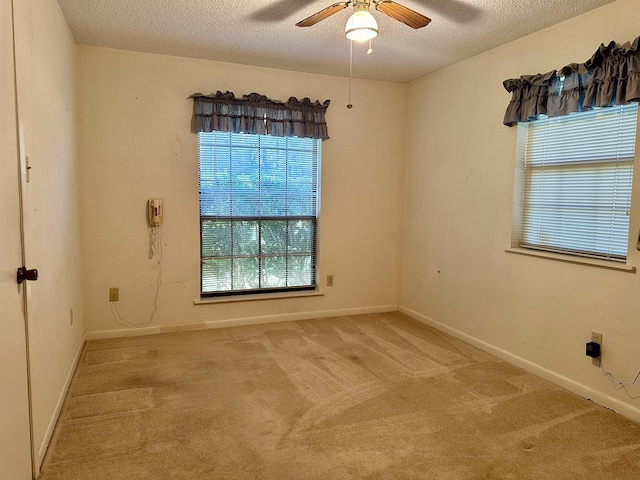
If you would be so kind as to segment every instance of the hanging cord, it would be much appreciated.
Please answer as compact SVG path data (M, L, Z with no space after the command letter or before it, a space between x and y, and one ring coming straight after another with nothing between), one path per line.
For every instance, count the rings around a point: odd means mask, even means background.
M116 323L130 328L134 328L149 325L153 320L158 308L157 303L159 296L159 291L162 284L162 261L163 257L162 238L162 226L152 226L148 227L149 239L149 259L152 259L157 253L158 259L154 267L157 271L155 295L154 294L153 310L148 321L139 323L134 323L123 318L120 313L117 306L117 302L111 302L111 311Z
M369 47L366 53L369 55L373 52L372 47L372 39L369 39Z
M157 229L159 227L152 226L148 227L149 239L149 249L148 258L151 260L155 255L157 247L158 232Z
M347 108L350 110L353 106L351 102L352 84L352 80L353 58L353 40L350 40L350 55L349 76L349 86L348 101Z
M635 385L640 377L640 372L639 370L632 382L622 382L614 380L612 374L606 370L602 366L602 362L600 359L598 362L598 366L602 373L606 376L608 381L609 381L613 384L615 389L618 390L624 389L625 392L630 399L636 399L640 398L640 395L632 396L627 389L627 386L631 385Z

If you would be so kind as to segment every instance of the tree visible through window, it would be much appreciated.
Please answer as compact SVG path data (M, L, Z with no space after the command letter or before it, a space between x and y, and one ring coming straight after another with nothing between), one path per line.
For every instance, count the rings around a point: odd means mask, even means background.
M201 248L201 295L206 296L290 290L314 289L316 282L316 247L319 157L320 139L219 132L198 132L199 158Z

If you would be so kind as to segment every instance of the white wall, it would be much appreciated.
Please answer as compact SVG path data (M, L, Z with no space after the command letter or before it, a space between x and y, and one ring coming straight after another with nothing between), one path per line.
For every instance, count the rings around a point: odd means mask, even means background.
M78 171L76 147L76 47L56 0L34 0L27 2L15 1L17 71L19 120L24 132L25 154L30 158L31 176L25 194L25 242L27 267L39 269L39 281L29 284L29 330L34 440L37 462L41 461L56 419L84 331L81 295L79 228ZM75 320L71 326L71 309Z
M640 275L505 253L510 243L516 140L516 128L503 127L502 120L510 95L502 88L502 80L559 68L569 63L586 61L601 43L632 41L640 32L640 0L621 0L429 75L409 85L407 101L407 149L404 179L401 309L552 380L640 420L640 400L630 400L623 391L617 392L583 352L592 330L603 332L603 364L619 379L632 379L640 367ZM637 168L631 217L630 236L635 239L640 223L640 168ZM632 241L628 261L640 267L640 254ZM640 396L640 385L632 393Z
M164 252L162 283L153 327L283 315L287 318L340 313L341 309L358 312L397 308L399 296L399 243L405 85L370 81L353 81L353 110L347 110L348 79L216 62L85 46L79 46L79 107L84 265L85 307L88 332L125 329L114 320L108 300L108 287L120 287L119 313L130 323L147 323L152 312L156 273L147 255L148 242L145 212L147 197L164 198L163 248ZM319 240L319 270L322 285L327 274L335 274L335 286L324 288L324 296L194 306L193 302L199 295L199 238L197 136L189 131L193 102L186 97L195 92L208 93L229 90L238 95L256 92L284 101L291 96L332 101L327 114L330 139L322 144L322 195Z

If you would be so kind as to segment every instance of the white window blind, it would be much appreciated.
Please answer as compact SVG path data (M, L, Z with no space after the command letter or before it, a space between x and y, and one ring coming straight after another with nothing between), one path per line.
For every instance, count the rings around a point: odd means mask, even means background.
M201 236L201 291L203 296L271 291L315 289L317 207L318 197L318 171L320 140L305 138L216 132L202 133L198 134L199 148L200 212Z
M637 116L637 104L609 107L558 117L543 117L537 120L518 124L518 159L523 163L524 173L520 242L521 247L622 261L626 260Z

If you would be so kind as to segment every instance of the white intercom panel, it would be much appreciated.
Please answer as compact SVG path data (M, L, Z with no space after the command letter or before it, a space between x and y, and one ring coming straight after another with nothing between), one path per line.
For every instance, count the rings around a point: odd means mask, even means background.
M151 226L158 226L162 224L163 214L163 204L162 199L154 198L148 200L148 221Z

